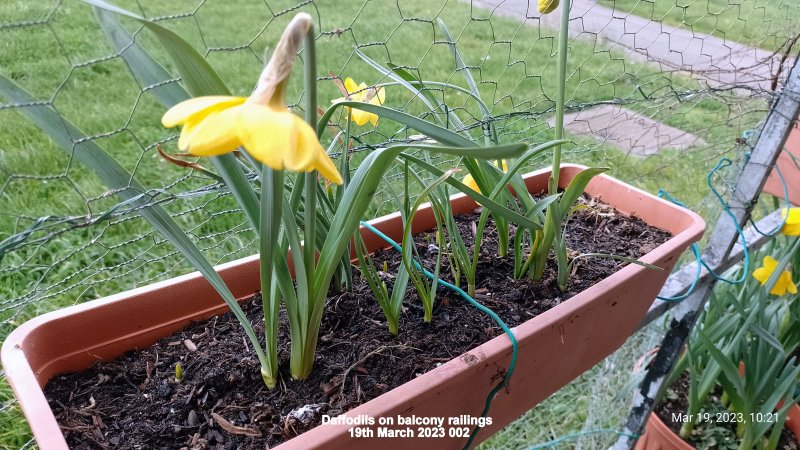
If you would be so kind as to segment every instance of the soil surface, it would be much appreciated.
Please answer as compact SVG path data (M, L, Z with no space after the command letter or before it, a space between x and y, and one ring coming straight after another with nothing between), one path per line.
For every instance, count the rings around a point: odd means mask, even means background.
M308 380L294 381L288 373L289 339L286 317L282 311L280 337L281 381L275 391L267 390L260 376L259 365L232 313L194 324L146 349L128 353L113 361L99 363L83 372L55 377L44 390L71 448L206 448L223 449L272 447L319 424L322 414L338 415L380 395L501 334L499 327L488 317L442 287L438 289L432 323L424 323L422 306L413 288L409 288L401 316L399 336L389 335L384 316L373 294L355 269L353 290L329 296L322 323L314 370ZM475 299L497 312L509 326L516 326L555 306L618 270L624 263L610 259L588 258L581 260L565 295L556 286L554 266L548 268L541 283L513 279L513 257L498 258L496 229L490 223L482 247ZM638 258L667 240L671 235L595 201L584 199L589 208L578 211L567 225L568 248L573 254L595 252ZM423 233L414 238L424 265L431 269L438 249L432 233ZM389 266L385 276L389 290L401 258L396 251L379 251L375 256L377 267ZM260 298L257 294L243 305L259 336L263 336ZM478 214L457 217L464 242L472 243ZM176 383L176 364L182 364L184 379ZM442 277L448 280L450 271L443 257Z
M736 438L736 417L726 414L727 410L720 402L722 391L718 387L711 395L708 402L709 406L703 412L709 413L709 421L704 423L698 423L692 433L691 439L687 441L698 449L712 448L722 450L729 449L738 450L738 442ZM688 407L687 394L689 390L689 377L684 373L668 390L665 399L655 408L654 412L674 433L679 434L682 425L680 421L673 420L672 415L685 414ZM800 449L797 438L788 428L783 428L777 449L782 450L796 450ZM731 421L724 421L729 417ZM723 419L717 422L716 418Z

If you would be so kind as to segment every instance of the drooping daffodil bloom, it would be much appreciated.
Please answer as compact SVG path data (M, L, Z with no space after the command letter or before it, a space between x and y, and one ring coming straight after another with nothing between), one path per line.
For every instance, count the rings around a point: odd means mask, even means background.
M462 180L462 183L466 185L475 191L481 193L481 192L476 182L471 174L467 174ZM503 172L508 172L508 166L506 161L502 159L502 168ZM495 167L497 164L495 161Z
M549 14L557 8L559 4L559 0L538 0L538 10L540 14Z
M800 236L800 207L794 207L790 208L782 208L782 217L786 220L781 230L782 233L786 235L796 236Z
M797 288L792 279L791 271L784 270L781 274L770 292L771 295L781 296L785 295L787 292L791 294L797 294L798 292ZM763 259L763 266L756 269L753 273L753 277L757 279L762 285L765 285L777 267L779 262L770 256L765 256Z
M372 104L380 106L384 104L385 100L385 92L383 87L373 88L375 87L369 87L363 82L357 85L352 79L348 77L344 81L345 97L334 99L332 103L338 103L344 101L353 101ZM376 114L348 107L350 118L359 126L363 126L368 122L377 127L378 115Z
M286 170L294 172L311 172L315 170L328 180L341 185L343 180L333 162L319 142L315 131L306 121L289 111L283 99L284 84L290 73L300 39L289 39L280 43L262 74L257 87L250 97L220 96L206 96L193 98L177 104L168 110L162 118L162 125L168 128L183 125L178 144L179 149L192 155L204 157L222 155L242 147L255 159L275 170ZM310 22L310 17L299 17Z

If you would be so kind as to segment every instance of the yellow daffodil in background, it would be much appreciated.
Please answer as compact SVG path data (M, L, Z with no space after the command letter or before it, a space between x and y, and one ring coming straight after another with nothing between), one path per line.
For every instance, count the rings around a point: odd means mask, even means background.
M481 192L477 185L477 184L471 174L467 174L462 180L462 183L466 185L476 192ZM502 159L502 168L503 172L508 172L508 167L506 161Z
M559 4L559 0L538 0L538 10L540 14L549 14L557 8Z
M790 271L784 269L771 291L770 294L778 296L782 296L787 293L796 294L798 293L797 286L793 283ZM756 269L753 273L753 277L757 279L762 285L765 285L772 274L775 270L779 262L770 256L765 256L763 259L763 267Z
M800 236L800 207L794 207L790 208L782 208L782 217L785 218L785 222L782 228L781 232L786 235L796 236Z
M368 87L364 82L358 85L349 77L344 81L345 97L333 100L332 103L336 103L344 101L354 101L381 106L385 101L385 92L383 87L373 88L375 87ZM373 126L377 126L378 115L376 114L347 107L350 113L350 117L357 125L362 126L371 121Z

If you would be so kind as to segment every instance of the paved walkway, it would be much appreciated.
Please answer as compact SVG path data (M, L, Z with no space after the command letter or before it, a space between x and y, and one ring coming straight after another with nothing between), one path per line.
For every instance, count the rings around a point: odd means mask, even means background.
M607 47L621 52L628 58L653 64L663 71L677 70L689 73L694 78L706 81L711 87L741 87L739 93L749 89L770 89L773 75L779 64L779 58L767 51L750 47L737 43L675 27L602 6L594 0L572 0L570 34L579 38L602 44ZM536 7L536 0L473 0L474 5L490 10L495 14L540 23L548 28L557 29L560 21L559 11L540 17Z
M605 142L618 148L626 153L634 156L643 157L653 155L664 149L679 150L685 150L706 145L704 140L688 132L674 128L633 111L617 105L603 105L565 115L565 128L573 135L581 135L590 136L601 142ZM551 127L555 125L553 118L547 122Z

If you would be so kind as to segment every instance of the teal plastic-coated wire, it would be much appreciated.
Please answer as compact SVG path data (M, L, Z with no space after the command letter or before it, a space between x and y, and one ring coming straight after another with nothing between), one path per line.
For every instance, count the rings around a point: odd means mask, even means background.
M588 435L596 434L607 433L630 437L635 439L641 436L611 429L593 429L591 430L563 435L556 439L543 443L532 446L527 450L536 450L549 448L566 441Z
M732 164L731 160L727 158L721 158L715 167L707 174L707 183L710 189L722 206L724 211L732 220L737 232L741 239L741 244L743 249L744 259L744 268L738 280L729 280L717 274L708 266L706 262L701 259L699 260L713 278L719 281L731 284L741 284L746 280L749 269L749 253L746 240L744 233L735 216L730 210L728 205L713 185L712 178L719 170Z
M787 214L782 216L782 220L780 224L776 226L776 228L769 232L763 232L759 230L755 222L751 217L750 221L754 230L763 236L768 237L772 237L776 235L783 227L788 219L788 211L791 207L788 191L788 187L784 177L779 167L775 164L774 168L782 184Z
M695 257L697 269L695 276L689 288L684 294L672 297L667 297L657 296L657 299L668 302L679 302L684 300L690 296L693 293L700 278L702 269L702 257L698 245L693 242L691 249ZM658 193L658 198L664 198L679 206L686 208L685 204L671 196L667 191L660 189Z
M695 257L697 265L697 270L694 278L689 288L684 294L673 297L665 297L657 296L659 300L670 302L679 302L689 297L695 289L702 273L702 268L705 268L714 279L731 284L742 284L746 278L749 266L749 253L745 236L735 216L730 210L728 205L713 185L712 178L719 170L732 164L731 160L727 158L722 158L712 170L707 174L707 183L710 189L722 206L724 211L733 221L736 228L737 232L740 237L744 255L744 270L738 280L730 280L715 273L702 258L701 253L697 244L692 244L691 249ZM665 198L673 203L685 208L685 204L671 196L669 193L662 189L660 189L657 195L661 198ZM782 174L780 174L781 180L784 181L784 188L788 204L788 189L783 178ZM776 231L776 232L784 225L782 224Z
M480 417L486 417L496 394L503 388L507 386L514 371L518 355L518 343L513 333L509 328L495 312L481 304L475 300L459 287L435 277L432 273L423 268L416 260L412 260L414 267L424 273L430 279L436 279L438 284L452 290L457 293L475 307L491 317L498 325L508 337L511 342L513 350L511 360L502 382L498 384L495 388L491 390L487 397L484 408ZM392 239L365 221L361 221L360 224L381 238L402 254L402 247ZM476 426L463 449L468 449L471 445L481 428L480 426Z

